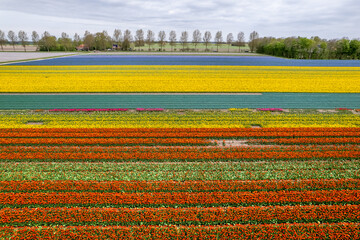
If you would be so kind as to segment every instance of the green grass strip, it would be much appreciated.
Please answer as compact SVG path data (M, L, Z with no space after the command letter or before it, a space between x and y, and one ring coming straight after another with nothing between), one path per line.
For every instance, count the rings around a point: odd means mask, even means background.
M187 163L146 163L142 162L134 163L80 163L76 162L72 163L68 162L64 163L52 162L47 163L21 162L0 163L0 181L33 180L95 180L100 181L143 180L147 181L156 180L174 180L178 181L193 180L252 180L275 179L331 179L360 178L360 160L341 160L307 161L279 161L257 162L205 162L201 163L197 162Z

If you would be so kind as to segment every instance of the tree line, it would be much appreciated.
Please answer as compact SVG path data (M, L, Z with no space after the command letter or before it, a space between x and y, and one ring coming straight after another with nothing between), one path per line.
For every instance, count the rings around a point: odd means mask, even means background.
M360 59L360 39L354 39L350 40L347 38L326 40L316 36L311 38L301 37L276 38L272 37L264 37L260 38L258 33L254 31L250 33L248 42L245 42L245 36L243 32L237 33L236 37L231 33L223 37L222 31L217 31L214 38L209 30L202 33L197 29L193 31L191 37L188 31L184 31L178 36L175 31L170 31L168 37L165 31L159 31L157 35L154 31L150 30L145 31L141 29L136 30L134 35L128 29L123 32L119 29L115 29L111 37L107 31L92 33L86 30L82 37L76 33L72 38L64 31L58 39L46 31L41 36L35 31L32 32L30 38L25 31L20 31L16 34L13 30L6 33L0 30L0 44L2 51L5 44L11 44L15 52L15 45L21 44L25 50L30 41L41 51L73 51L80 50L91 51L96 50L103 51L108 49L121 51L138 50L142 50L155 51L154 45L158 46L157 51L164 51L166 46L170 47L171 51L177 50L184 51L199 51L199 44L203 44L204 48L203 51L210 51L209 45L216 46L216 51L219 51L219 47L225 44L228 46L227 50L230 51L230 46L237 47L239 52L247 43L251 52L289 58L302 59Z
M257 52L258 53L282 57L298 59L360 59L360 39L354 39L350 40L347 38L326 40L316 36L311 38L299 37L278 38L268 37L258 38L253 41Z
M176 50L177 43L181 45L180 51L199 51L198 45L201 43L205 45L204 51L210 51L208 46L215 43L217 52L222 44L228 44L228 52L231 46L237 46L240 53L242 47L246 45L244 32L240 32L236 35L236 39L232 33L227 34L225 41L221 30L217 31L213 39L211 31L205 31L203 35L198 29L194 30L191 37L188 31L183 31L179 37L175 31L169 31L169 36L163 31L159 31L157 35L151 30L145 31L139 28L134 35L128 29L123 32L119 29L115 29L111 37L107 31L92 33L86 30L82 38L76 32L72 39L66 32L62 33L60 38L57 38L46 31L41 36L35 31L32 32L30 38L25 31L19 31L17 35L14 31L10 31L6 34L0 30L0 44L2 51L5 44L11 44L15 52L15 45L21 44L26 52L26 47L30 42L37 46L38 50L43 51L74 51L80 49L90 51L96 50L103 51L109 49L123 51L136 50L140 50L140 47L148 47L148 51L154 50L153 46L156 44L159 46L158 51L163 51L166 44L170 46L172 51ZM190 48L189 44L192 44L192 48Z

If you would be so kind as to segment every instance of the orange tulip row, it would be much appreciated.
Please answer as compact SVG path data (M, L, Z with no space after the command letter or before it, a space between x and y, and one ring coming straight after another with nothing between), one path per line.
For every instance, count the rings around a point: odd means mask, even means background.
M360 136L360 128L264 128L260 129L242 128L201 128L197 129L177 128L167 128L163 129L153 128L141 128L127 129L119 128L97 129L92 128L78 129L77 128L71 129L44 128L40 129L23 128L24 129L19 128L15 129L0 129L0 135L3 137L75 137L83 138L94 137L141 137L146 138L150 137L154 138L163 137L181 137L192 138L196 137L209 138L226 138L249 137L291 137L295 136L310 137L325 137L334 136L343 137L350 136L355 137Z
M360 223L340 222L342 223L294 223L272 224L265 224L253 225L249 224L243 225L238 224L234 225L195 226L133 226L129 227L125 226L79 226L63 227L59 226L45 227L0 227L0 239L13 239L18 240L23 239L44 240L75 239L79 240L98 239L132 239L136 240L145 239L149 239L149 235L154 239L185 239L212 240L218 239L222 240L235 239L263 239L265 236L272 239L289 239L293 240L306 239L332 239L341 240L360 239Z
M277 204L279 205L293 203L312 203L316 204L330 202L335 203L359 203L360 195L360 190L306 190L304 191L276 191L254 192L142 192L138 193L102 192L50 192L4 193L0 193L0 205L7 206L16 206L39 205L45 206L68 205L94 206L103 205L110 206L108 205L139 206L172 205L217 205L230 204L234 205L271 204Z
M311 205L309 206L261 206L239 207L220 207L200 208L196 207L184 208L113 208L83 208L79 207L71 208L24 208L16 209L8 208L0 209L0 224L10 224L18 226L26 224L42 224L55 223L61 225L68 225L77 224L86 225L90 223L98 225L104 224L117 225L138 225L142 223L146 225L155 225L159 223L175 224L182 225L198 224L253 223L268 223L274 220L278 222L289 222L316 221L320 220L324 222L331 221L360 221L360 205L321 205L317 206Z
M356 144L360 143L360 138L356 137L315 137L317 138L311 137L299 137L297 138L285 138L265 139L250 139L249 142L260 144L266 143L279 144Z
M355 145L321 145L317 146L313 145L302 145L278 146L257 147L252 146L236 147L187 147L183 146L159 147L131 146L0 146L1 153L26 153L30 152L45 153L51 152L74 153L85 153L89 152L98 153L108 153L113 152L120 153L122 152L135 153L139 152L144 153L148 152L159 153L179 153L202 152L220 152L225 153L232 152L276 152L293 151L297 152L310 151L358 151L360 147Z
M299 180L267 180L247 181L233 180L199 181L99 181L13 181L0 181L0 192L25 192L48 191L74 191L78 192L87 191L120 192L199 192L222 191L270 191L293 190L301 189L304 190L329 189L360 189L360 179L303 179Z
M132 160L143 161L171 161L210 160L225 160L229 161L242 160L277 159L317 159L340 158L360 158L360 153L359 149L347 151L339 150L325 150L321 151L314 149L311 151L261 151L261 149L253 152L231 151L221 150L209 148L197 148L187 151L165 151L165 149L160 149L164 151L155 151L154 148L149 148L145 149L131 150L124 152L58 152L0 152L0 159L7 160L73 160L77 161L100 160L115 161L113 160L126 161Z
M94 145L98 144L109 145L206 145L211 143L208 139L190 138L59 138L47 137L45 138L0 138L0 144L20 144L51 145L65 145L69 144L74 145Z

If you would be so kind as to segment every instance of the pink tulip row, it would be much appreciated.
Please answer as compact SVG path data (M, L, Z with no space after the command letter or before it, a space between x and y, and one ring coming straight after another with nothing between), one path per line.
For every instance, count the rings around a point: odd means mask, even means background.
M102 111L127 111L130 109L124 108L86 108L84 109L51 109L48 111L53 112L85 112ZM142 112L146 111L150 112L159 111L164 111L164 109L162 108L136 108L136 111Z
M129 109L123 108L98 108L100 109L94 108L88 108L84 109L51 109L48 111L55 112L85 112L102 111L126 111Z
M258 111L264 111L279 112L283 112L283 109L279 108L257 108Z
M158 111L164 111L164 109L162 108L136 108L136 111L142 111L140 112L147 111L151 111L149 112Z

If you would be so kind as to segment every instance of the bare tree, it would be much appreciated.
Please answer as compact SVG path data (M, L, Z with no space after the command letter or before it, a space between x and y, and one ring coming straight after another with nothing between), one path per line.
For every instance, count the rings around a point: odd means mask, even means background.
M146 42L148 45L149 46L148 51L152 50L151 49L151 45L154 43L155 39L154 32L152 30L148 30L147 33Z
M239 32L237 36L237 43L239 47L239 53L240 51L241 45L242 47L245 43L245 36L243 32Z
M4 46L6 42L5 33L4 32L0 30L0 44L2 51L4 51L3 46L3 44Z
M229 53L229 49L234 39L233 36L232 32L231 34L230 32L227 36L228 51Z
M126 29L124 33L124 36L122 46L122 50L128 51L126 50L132 49L130 48L131 46L131 42L133 41L133 37L130 30Z
M215 36L215 42L217 47L217 51L218 51L219 45L223 43L222 32L223 31L218 31Z
M211 40L212 36L211 37L211 32L207 31L206 31L203 38L203 42L204 42L206 47L205 51L208 51L208 48L207 47Z
M196 52L196 49L197 43L198 45L201 40L201 33L198 29L194 31L193 34L193 39L192 41L194 45L195 50Z
M8 35L8 38L13 46L14 52L15 50L15 44L17 40L17 37L13 31L9 31L7 37Z
M61 38L59 40L60 44L63 46L65 51L68 51L72 46L72 41L67 33L63 32L61 35Z
M136 32L135 39L135 46L137 45L139 48L140 50L140 46L144 46L144 31L142 29L138 29Z
M188 33L187 31L183 31L180 38L180 42L182 43L183 47L183 52L185 49L186 44L187 46L188 40Z
M20 30L18 34L18 37L21 42L21 44L24 48L24 49L26 53L26 45L28 40L28 36L27 36L26 32L25 32L21 30Z
M37 50L38 50L39 44L39 36L37 32L36 31L32 31L32 40L33 44L37 46Z
M253 31L250 35L249 41L249 45L251 52L257 51L256 50L259 37L259 34L255 31Z
M113 39L114 43L118 46L115 48L119 49L121 45L122 35L122 33L120 29L115 29L113 35Z
M176 43L176 32L172 30L170 33L169 40L171 47L171 51L173 51L173 47Z
M165 31L160 31L158 35L158 39L161 49L162 52L162 49L165 44L166 35Z

